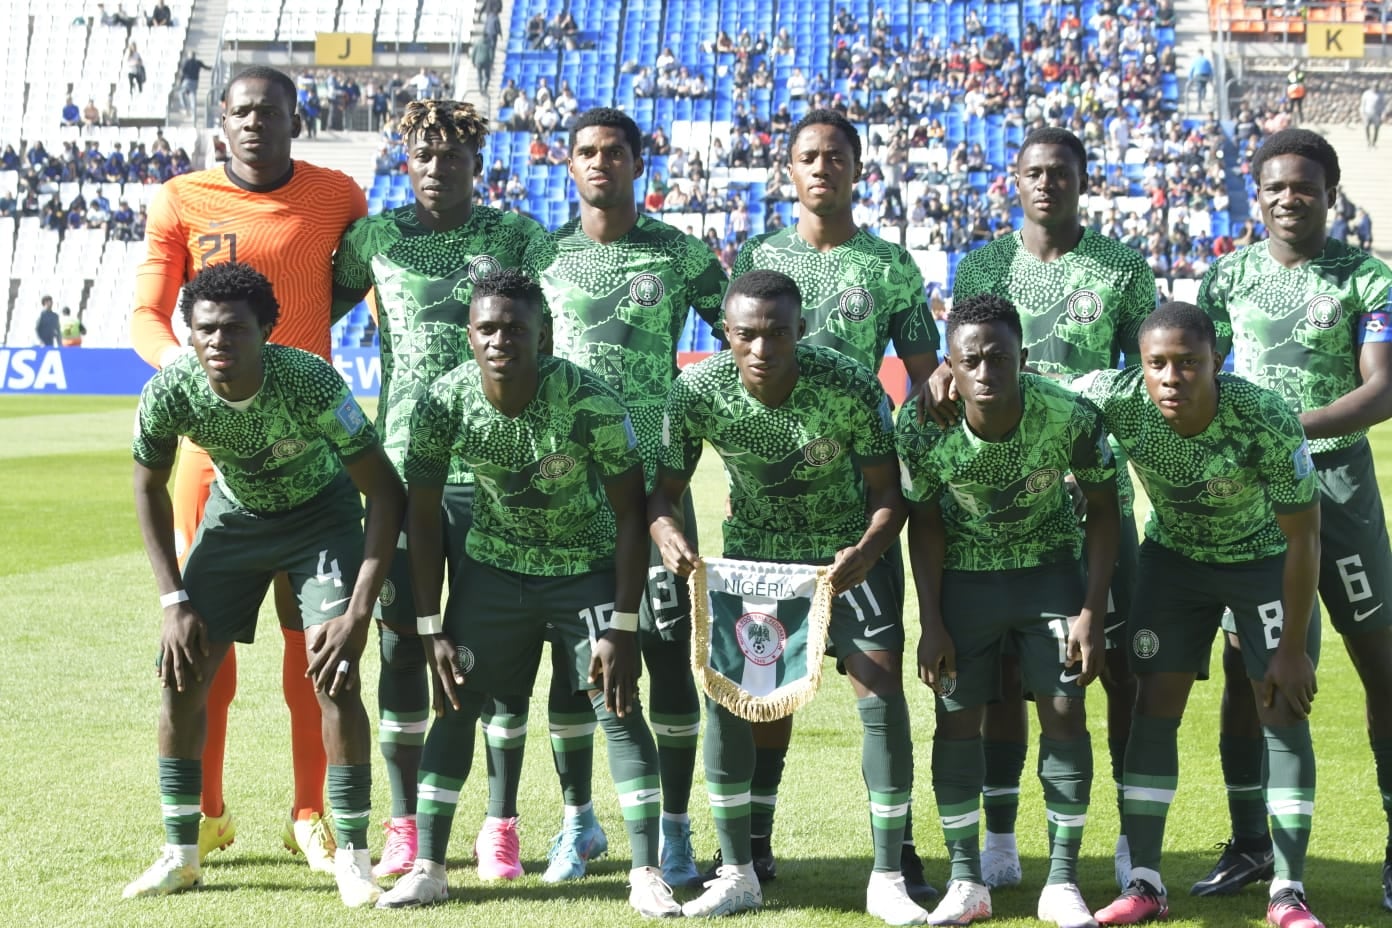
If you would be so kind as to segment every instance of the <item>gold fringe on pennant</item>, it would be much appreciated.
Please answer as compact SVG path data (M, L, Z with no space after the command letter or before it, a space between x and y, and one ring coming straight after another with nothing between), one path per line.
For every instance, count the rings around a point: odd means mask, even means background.
M707 588L706 564L702 562L691 574L688 581L692 606L692 641L691 656L693 673L705 693L737 717L752 722L767 722L788 716L812 700L819 688L829 631L832 597L829 567L815 567L816 585L808 616L807 664L805 676L775 696L754 696L709 665L711 617Z

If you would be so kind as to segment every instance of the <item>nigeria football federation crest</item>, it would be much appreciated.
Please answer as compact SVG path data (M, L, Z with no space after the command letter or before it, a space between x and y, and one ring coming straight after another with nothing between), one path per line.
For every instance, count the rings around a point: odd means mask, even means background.
M1068 317L1079 324L1088 325L1100 318L1103 312L1104 306L1102 299L1095 291L1084 289L1073 292L1066 300L1065 310Z
M832 439L823 437L815 439L802 448L804 460L813 467L822 467L836 459L840 451L840 444Z
M475 284L500 270L502 264L493 256L484 254L477 256L470 261L467 267L467 273L470 281Z
M1230 498L1237 495L1243 490L1244 486L1241 482L1230 478L1218 477L1208 481L1205 488L1211 496L1221 499Z
M462 646L456 646L455 663L460 673L466 675L472 672L476 664L476 659L474 654L470 648Z
M304 440L287 438L276 442L272 447L272 454L275 458L284 459L298 456L306 449L307 444Z
M553 453L545 457L539 462L538 467L541 476L546 479L559 479L571 471L576 465L576 460L571 456L561 453Z
M662 280L658 275L651 273L643 273L634 278L630 283L629 294L632 301L646 307L656 306L661 301L665 293L665 287Z
M1158 635L1150 629L1143 628L1137 631L1133 638L1133 651L1138 658L1145 659L1153 658L1158 653L1159 647Z
M1026 479L1025 486L1028 493L1035 494L1046 492L1055 485L1059 478L1060 470L1052 468L1044 468L1032 472Z
M396 590L393 582L389 579L384 581L378 598L382 606L390 606L396 601Z
M759 666L767 666L773 664L783 654L787 639L787 632L783 625L773 616L761 613L746 613L737 620L735 630L736 638L740 650L748 660Z
M874 309L874 299L872 294L866 289L862 287L854 287L842 292L838 301L838 308L840 313L844 318L857 322L864 321L870 317Z
M1339 322L1342 316L1342 305L1338 299L1325 293L1314 297L1308 302L1305 308L1305 313L1308 323L1320 329L1329 329L1335 327Z

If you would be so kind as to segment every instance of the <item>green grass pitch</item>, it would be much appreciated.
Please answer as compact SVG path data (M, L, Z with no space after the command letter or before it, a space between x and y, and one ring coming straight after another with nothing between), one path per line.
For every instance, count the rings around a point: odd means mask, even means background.
M160 842L154 734L158 694L152 667L160 612L131 506L129 443L133 398L0 397L0 511L4 556L0 561L0 849L11 871L0 887L0 926L524 925L530 928L638 924L626 901L627 847L603 759L597 759L596 805L615 849L581 882L555 887L540 884L546 848L559 820L559 797L547 746L543 679L533 706L521 807L524 878L511 885L482 885L471 866L472 843L483 814L485 782L481 756L462 799L450 857L451 903L418 913L343 910L330 878L314 874L280 848L279 834L290 800L287 718L279 691L281 643L271 611L263 613L261 641L240 650L240 689L232 710L226 781L228 800L240 823L237 842L205 867L205 890L160 900L122 902L121 887L153 860ZM765 888L766 910L738 923L779 926L879 924L863 912L871 842L859 769L859 730L848 685L829 674L823 693L798 718L775 830L780 877ZM1363 724L1362 693L1345 654L1332 637L1326 643L1313 725L1321 768L1307 885L1314 909L1332 926L1392 924L1379 907L1379 870L1386 834ZM1167 835L1166 868L1175 925L1212 927L1262 924L1266 893L1256 886L1229 900L1190 900L1186 887L1208 870L1228 826L1216 750L1219 685L1198 684L1181 735L1182 776ZM1099 686L1088 695L1098 772L1081 873L1083 894L1096 908L1113 897L1111 853L1117 824L1105 747L1105 706ZM1020 832L1026 885L995 893L996 926L1034 925L1034 904L1048 865L1043 811L1032 758L1023 784ZM917 839L932 881L941 888L947 871L928 780L933 711L928 692L907 672L918 768ZM723 481L712 453L694 482L706 552L717 553ZM692 809L698 857L706 862L716 847L699 775ZM1373 435L1384 488L1392 486L1392 426ZM366 701L375 713L375 644L366 659ZM373 806L380 821L389 803L379 761ZM916 610L909 604L909 655L916 644Z

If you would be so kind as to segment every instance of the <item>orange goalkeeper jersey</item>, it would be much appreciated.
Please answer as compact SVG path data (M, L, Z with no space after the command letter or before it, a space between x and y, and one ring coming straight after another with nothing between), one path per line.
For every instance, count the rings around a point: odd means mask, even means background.
M249 264L270 279L280 306L280 319L271 334L271 341L307 350L330 360L330 315L332 300L332 255L348 226L368 212L364 193L353 180L341 172L296 160L289 180L270 190L251 189L237 180L223 166L179 176L164 184L149 209L146 238L147 256L137 271L135 305L131 322L133 347L146 361L157 367L162 353L178 343L171 326L180 286L209 264L234 261Z

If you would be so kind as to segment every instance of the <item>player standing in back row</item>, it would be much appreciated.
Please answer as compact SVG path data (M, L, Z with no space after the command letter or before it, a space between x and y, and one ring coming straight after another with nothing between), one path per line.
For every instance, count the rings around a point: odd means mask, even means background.
M1030 368L1049 377L1068 379L1116 366L1122 353L1135 364L1137 330L1156 303L1154 273L1138 253L1079 224L1079 203L1087 177L1087 151L1075 135L1061 128L1042 128L1027 134L1017 156L1014 174L1024 218L1021 230L969 253L957 269L953 290L954 302L985 292L1010 299L1019 311ZM987 706L984 727L986 770L983 804L987 832L981 860L985 883L992 888L1019 884L1022 875L1014 831L1028 728L1016 656L1008 655L1003 662L1003 699ZM1108 702L1108 747L1120 805L1122 766L1135 692L1120 639L1131 602L1137 552L1137 535L1132 508L1132 490L1123 455L1118 451L1118 488L1121 504L1121 538L1106 619L1108 673L1101 677ZM1117 840L1116 867L1119 886L1129 884L1129 848L1124 831ZM952 376L945 369L933 377L935 395L945 395Z
M1309 130L1293 129L1269 135L1251 161L1268 240L1227 255L1210 269L1200 287L1199 304L1215 321L1223 354L1232 342L1236 373L1280 394L1299 417L1311 444L1321 500L1320 596L1362 682L1366 698L1367 722L1383 809L1392 834L1392 605L1392 557L1367 429L1392 415L1392 271L1383 262L1326 235L1326 217L1336 197L1341 174L1337 154L1325 139ZM1191 889L1196 895L1229 894L1256 879L1271 879L1272 843L1260 788L1262 735L1249 689L1242 685L1240 657L1230 638L1223 660L1226 681L1220 750L1232 822L1232 837L1212 872ZM1392 912L1392 840L1391 836L1382 870L1383 907Z
M647 489L653 488L666 392L677 374L676 347L690 308L714 325L728 281L715 255L699 240L637 212L633 181L642 174L641 133L631 118L616 109L594 108L579 116L571 130L569 171L580 199L580 215L552 233L527 254L527 267L540 281L552 314L554 353L592 371L623 397L637 433ZM651 549L646 592L642 600L640 643L650 679L649 713L660 756L663 809L662 873L673 887L700 882L691 847L688 809L700 722L700 706L690 668L690 602L686 584L669 573L656 549ZM565 798L564 823L550 854L551 864L542 879L551 882L583 876L586 859L601 853L606 842L589 804L595 718L586 700L560 686L552 686L550 710L553 751ZM564 682L562 670L553 665L553 681Z
M487 139L487 121L469 104L445 99L409 102L398 126L409 153L406 164L416 202L356 222L344 237L334 261L335 301L343 312L375 286L381 342L382 382L378 424L388 456L403 478L413 408L433 380L472 358L467 333L469 302L474 285L499 269L520 266L528 244L546 234L538 223L521 215L473 204L474 184L481 171L480 152ZM391 784L392 803L386 845L373 875L407 873L417 855L416 784L430 711L427 665L416 628L409 559L401 547L379 602L380 663L378 740ZM521 875L516 819L517 777L498 782L502 771L520 773L521 763L500 763L493 755L507 750L521 755L526 733L527 703L523 699L507 717L483 719L490 775L488 816L476 849L483 878L514 878ZM453 461L444 490L445 553L452 573L458 569L473 512L473 476L461 459Z
M790 132L789 162L800 208L798 223L781 230L754 237L740 250L731 273L736 278L754 269L777 270L790 276L801 290L807 331L801 343L832 347L878 374L890 343L905 366L913 397L937 367L938 339L920 270L906 250L855 225L851 202L861 170L862 143L855 126L835 110L815 109L803 116ZM756 761L753 779L751 839L755 867L762 882L776 878L776 864L770 843L777 796L794 721L791 715L773 722L755 723ZM902 869L910 894L921 904L934 896L914 847L911 822L906 826ZM897 543L889 555L899 567L893 574L902 578L902 557Z
M291 142L300 132L294 83L282 72L255 66L237 73L225 90L222 121L230 158L223 166L180 176L163 185L150 208L146 237L147 256L137 272L131 343L148 363L163 369L185 350L174 335L171 321L180 287L206 266L227 262L249 263L270 280L282 308L271 340L308 351L330 361L332 256L345 229L368 211L362 189L343 173L291 159ZM286 703L290 710L294 798L282 839L289 850L303 853L314 870L333 873L334 840L322 813L326 766L318 701L306 675L305 638L296 597L283 575L273 585L285 645L282 678ZM233 842L237 826L223 799L222 779L228 708L236 690L235 650L230 648L208 693L199 843L201 857ZM187 440L182 442L174 479L175 548L181 558L189 550L202 517L214 471L207 454Z

